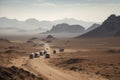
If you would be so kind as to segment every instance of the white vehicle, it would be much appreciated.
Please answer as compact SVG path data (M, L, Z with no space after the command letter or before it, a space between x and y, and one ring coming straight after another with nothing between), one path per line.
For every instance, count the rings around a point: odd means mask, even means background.
M40 57L40 53L38 52L35 53L35 58L36 58Z
M44 50L42 50L39 52L41 56L44 55Z
M50 54L46 53L48 54L45 54L45 58L50 58Z
M29 56L30 59L32 59L36 56L35 55L34 53L30 53Z

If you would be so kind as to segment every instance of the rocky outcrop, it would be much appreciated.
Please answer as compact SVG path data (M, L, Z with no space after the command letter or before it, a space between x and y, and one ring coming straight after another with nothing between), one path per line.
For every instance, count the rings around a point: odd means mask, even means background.
M35 75L21 68L15 67L16 66L8 67L4 67L0 66L0 80L45 80L41 77L38 77Z
M62 32L67 33L80 33L84 32L85 29L81 26L79 25L69 25L65 23L61 23L63 24L59 24L55 26L53 26L51 30L44 33L64 33Z

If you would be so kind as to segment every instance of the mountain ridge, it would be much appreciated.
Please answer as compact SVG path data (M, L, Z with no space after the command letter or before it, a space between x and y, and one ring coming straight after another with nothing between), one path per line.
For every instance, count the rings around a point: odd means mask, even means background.
M62 24L58 24L52 27L52 29L44 33L80 33L84 32L85 28L79 25L71 25L64 23L60 23Z
M117 15L113 14L109 16L102 24L102 25L95 29L89 32L82 35L78 36L78 38L85 37L109 37L120 36L116 33L118 32L119 34L120 28L120 16L115 16Z
M46 20L40 21L34 18L30 18L26 20L22 21L15 19L10 19L6 17L0 17L0 30L1 34L7 34L5 33L10 34L37 34L45 32L48 30L49 30L53 27L52 26L59 24L57 23L67 22L65 23L71 23L71 25L76 24L78 25L82 23L81 22L80 20L73 19L67 19L69 18L59 20L51 21L44 21ZM88 25L89 24L90 25L93 23L85 22L83 20L82 24L83 22L86 23ZM68 21L70 20L70 22Z

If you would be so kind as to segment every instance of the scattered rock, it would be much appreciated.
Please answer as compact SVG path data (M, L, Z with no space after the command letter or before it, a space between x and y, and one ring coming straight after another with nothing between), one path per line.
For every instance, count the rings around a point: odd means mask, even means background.
M65 63L70 64L79 63L83 61L87 61L85 60L89 61L87 59L83 59L75 58L74 59L70 59L66 61L62 62Z
M32 40L28 40L27 43L34 43Z
M16 66L8 67L4 67L0 66L0 80L44 80L44 78L40 77L38 77L35 75L21 68L15 67Z
M9 50L5 51L5 53L18 53L18 51L12 50Z
M20 47L16 46L9 46L9 49L18 49Z
M29 39L30 41L39 39L36 37L31 38Z
M5 42L6 42L10 43L11 42L7 39L0 38L0 41Z

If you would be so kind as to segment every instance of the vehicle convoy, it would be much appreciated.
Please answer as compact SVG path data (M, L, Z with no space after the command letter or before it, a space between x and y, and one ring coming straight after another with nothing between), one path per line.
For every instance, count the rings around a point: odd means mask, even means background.
M31 59L35 58L39 58L40 56L44 56L46 58L50 58L49 50L48 46L47 49L45 46L45 50L43 49L37 52L29 54L29 58ZM56 50L53 50L53 54L56 54Z
M38 58L41 56L45 55L45 58L50 58L50 54L47 53L47 51L41 50L40 52L30 53L29 55L29 59Z

